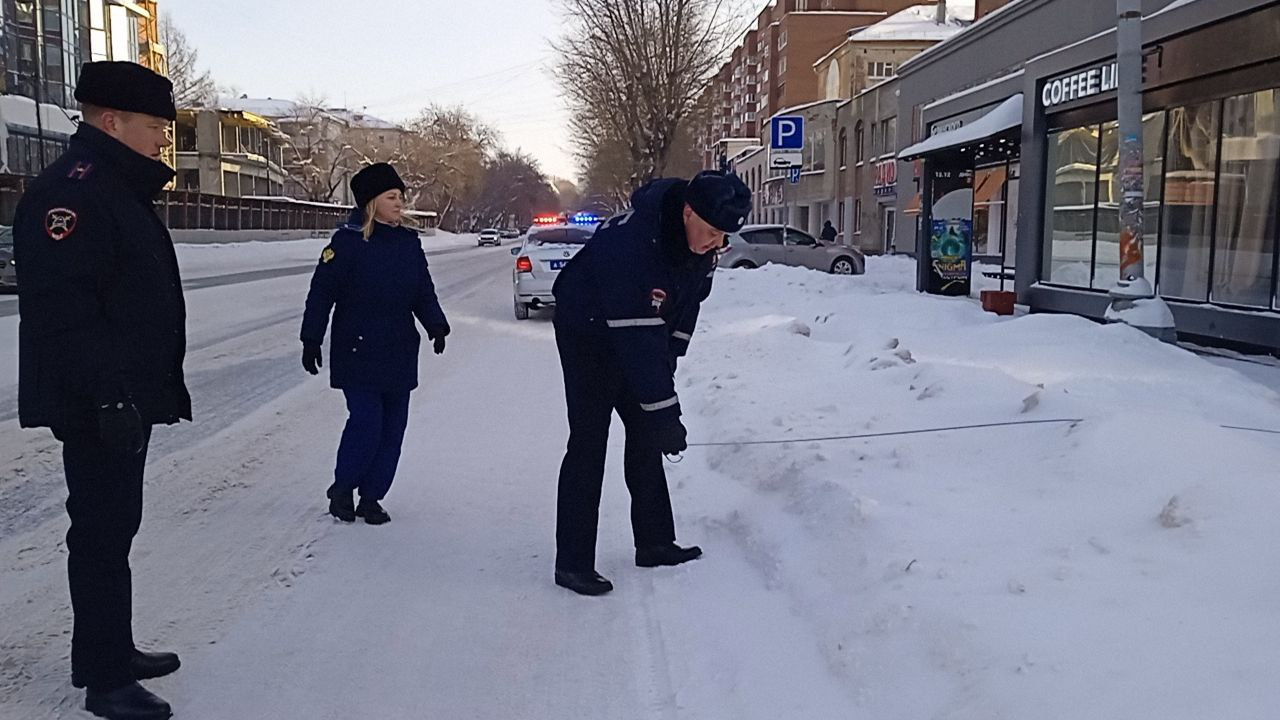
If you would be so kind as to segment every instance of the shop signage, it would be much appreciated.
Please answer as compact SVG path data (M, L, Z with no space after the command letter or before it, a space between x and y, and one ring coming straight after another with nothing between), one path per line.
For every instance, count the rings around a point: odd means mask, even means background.
M874 195L878 197L887 196L896 194L897 175L897 161L893 159L877 162L876 169L875 180L873 190Z
M930 126L930 131L929 136L932 137L945 132L949 132L961 128L964 124L964 118L955 118L935 123Z
M1044 85L1041 96L1042 106L1046 109L1113 91L1118 87L1117 65L1114 61L1048 80Z

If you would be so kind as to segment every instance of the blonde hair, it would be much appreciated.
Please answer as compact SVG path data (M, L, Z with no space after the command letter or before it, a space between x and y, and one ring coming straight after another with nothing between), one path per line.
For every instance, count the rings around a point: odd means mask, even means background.
M368 203L364 209L364 218L362 228L363 239L369 240L374 231L375 225L375 217L377 198Z

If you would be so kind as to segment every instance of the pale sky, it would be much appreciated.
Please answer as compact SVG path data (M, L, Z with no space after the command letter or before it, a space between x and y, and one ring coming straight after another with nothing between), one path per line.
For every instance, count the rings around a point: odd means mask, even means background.
M461 104L501 132L507 146L533 154L547 174L574 179L576 175L563 100L550 70L554 56L547 42L559 34L561 22L555 0L378 0L341 2L337 0L160 0L160 12L169 14L199 52L200 64L211 71L219 85L232 85L252 97L294 99L303 94L323 94L331 105L360 109L393 122L407 120L428 103Z

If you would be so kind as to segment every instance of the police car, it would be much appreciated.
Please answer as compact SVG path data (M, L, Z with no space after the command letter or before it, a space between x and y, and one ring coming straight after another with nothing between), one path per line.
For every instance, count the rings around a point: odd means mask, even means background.
M527 320L531 311L554 306L553 285L558 274L591 237L600 221L599 217L590 213L579 213L572 216L537 216L520 247L512 248L511 254L516 257L513 273L513 302L515 319Z

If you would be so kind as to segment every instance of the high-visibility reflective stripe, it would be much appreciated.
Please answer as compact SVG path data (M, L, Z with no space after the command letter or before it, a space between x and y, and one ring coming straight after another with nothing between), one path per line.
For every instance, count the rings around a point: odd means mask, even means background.
M661 318L638 318L636 319L629 319L607 320L607 327L614 328L644 326L660 326L665 324L665 320Z
M683 340L687 342L691 341L691 334L677 331L672 333L672 336L677 339Z
M656 403L646 404L641 402L640 406L644 411L653 412L662 410L678 404L678 396L673 396L666 400Z

